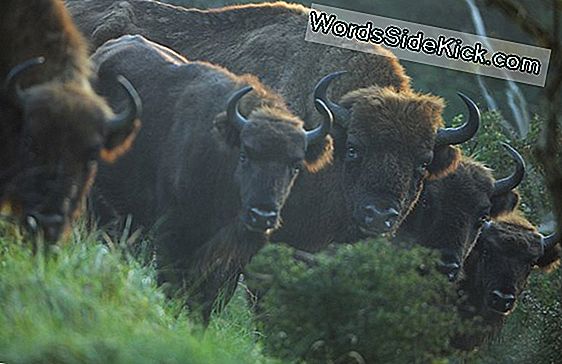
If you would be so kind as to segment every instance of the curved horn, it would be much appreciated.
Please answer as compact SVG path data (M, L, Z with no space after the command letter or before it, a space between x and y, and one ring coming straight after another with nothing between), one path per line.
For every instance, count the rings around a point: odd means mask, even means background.
M456 93L460 96L468 108L469 112L469 116L467 122L459 127L451 128L440 128L437 133L436 142L437 145L454 145L464 143L473 137L478 130L480 123L480 112L476 103L467 96L460 92Z
M519 185L523 179L525 174L525 162L521 155L512 147L506 143L502 143L502 145L508 152L512 158L516 163L516 168L514 172L509 176L502 179L498 180L494 183L494 189L493 196L494 196L506 193Z
M228 120L234 124L238 130L242 130L242 129L247 122L246 118L241 115L238 108L238 103L241 98L246 94L253 90L252 86L247 86L235 92L229 99L227 103L227 116Z
M108 121L108 127L110 131L119 130L131 124L135 120L141 117L142 111L142 103L139 95L136 90L133 86L128 79L121 75L117 75L117 80L122 87L125 91L127 95L129 103L128 107L122 112L116 115Z
M335 119L336 123L344 127L346 126L350 117L350 111L342 106L330 100L327 96L327 90L332 81L336 78L343 74L347 73L347 71L340 71L331 73L321 79L316 85L314 89L314 93L315 105L317 99L321 100L328 108L332 113Z
M323 116L323 121L321 125L314 129L309 131L305 132L307 143L307 145L311 145L321 141L330 131L332 127L333 121L333 114L325 103L319 99L315 99L315 107L319 113Z
M546 251L552 248L558 243L560 239L559 234L555 232L547 236L543 237L542 243L543 245L544 251Z
M4 84L4 88L8 95L13 95L19 104L22 104L24 96L22 91L19 85L18 80L25 72L29 70L35 66L40 65L45 63L45 57L36 57L23 62L13 67L9 72L5 80Z

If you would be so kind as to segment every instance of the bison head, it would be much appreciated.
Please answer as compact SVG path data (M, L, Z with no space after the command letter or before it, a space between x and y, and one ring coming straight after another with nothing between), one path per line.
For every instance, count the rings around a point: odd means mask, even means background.
M440 128L443 124L441 114L445 103L438 97L406 91L399 92L391 88L373 86L352 91L343 96L339 105L327 99L326 93L329 83L342 72L327 75L316 86L315 97L324 101L336 116L333 131L335 141L335 154L338 162L343 164L343 187L348 206L359 229L366 235L374 236L382 233L395 231L419 197L424 179L442 177L457 168L460 152L451 144L459 144L471 138L478 129L480 116L477 106L465 96L461 95L469 109L470 115L466 124L458 128Z
M513 310L518 297L524 288L531 270L535 265L544 268L548 265L553 264L553 260L544 261L544 257L550 255L556 249L557 239L554 235L543 237L530 223L517 213L513 213L489 224L484 228L473 250L465 263L465 280L470 281L469 295L477 309L483 316L492 317L505 316Z
M509 145L503 144L516 163L515 171L508 177L495 181L489 169L469 158L463 158L455 171L440 179L426 182L416 208L408 216L399 231L399 238L407 237L413 239L419 244L440 250L442 257L442 262L438 269L446 274L452 282L456 279L462 268L462 263L470 252L485 222L502 214L511 213L517 204L518 196L513 190L523 180L525 168L524 161L520 154Z
M235 174L240 190L239 192L242 206L240 218L245 227L250 231L270 233L280 226L280 211L288 197L291 188L300 170L305 167L310 171L316 171L328 163L331 157L331 139L328 134L332 124L332 114L322 101L316 100L317 110L324 116L322 125L312 131L304 131L303 122L288 112L284 106L260 105L249 106L258 98L251 98L239 109L239 104L243 96L253 89L246 86L234 93L228 101L226 118L230 126L230 140L239 151L239 158ZM246 118L239 110L250 110ZM260 87L256 92L263 92Z
M49 241L56 241L68 227L73 218L78 212L82 201L93 181L98 160L112 161L127 150L133 139L139 126L140 100L135 90L125 78L120 77L119 82L129 97L130 107L116 116L104 100L93 92L88 83L79 82L74 80L65 82L56 81L35 85L23 90L19 86L17 80L20 75L34 65L42 63L42 59L35 59L16 66L9 74L6 83L7 94L11 95L15 105L21 110L21 128L19 132L18 161L18 172L8 185L5 200L15 214L19 216L32 233L40 233Z

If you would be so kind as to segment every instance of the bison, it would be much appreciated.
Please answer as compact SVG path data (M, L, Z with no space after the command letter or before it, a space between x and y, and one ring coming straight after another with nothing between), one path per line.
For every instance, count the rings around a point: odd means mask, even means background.
M101 168L95 192L117 215L131 214L138 223L148 227L158 222L155 234L160 283L166 282L176 291L183 288L188 294L190 306L200 308L206 321L209 317L213 302L223 285L230 284L224 296L228 300L242 268L268 239L270 234L281 225L280 212L301 169L312 173L325 167L331 161L331 139L328 135L333 116L321 100L317 102L318 111L324 115L324 122L315 130L305 131L303 122L288 111L282 99L264 86L252 75L236 76L223 68L203 62L191 62L171 50L138 36L124 36L101 46L92 57L99 77L98 88L102 93L113 96L114 85L105 81L121 73L137 84L145 106L144 126L130 153L113 165ZM106 206L97 211L109 211Z
M455 347L464 350L470 350L479 345L488 337L498 332L502 327L506 317L513 311L517 300L525 286L533 266L548 271L560 263L560 247L558 235L554 234L545 237L538 233L536 228L517 211L515 211L486 224L475 245L465 262L463 276L458 283L460 297L459 310L462 317L469 319L477 316L481 318L482 325L476 333L457 335L452 342Z
M17 216L32 232L41 234L49 241L57 241L80 210L80 206L92 183L99 158L109 162L122 154L129 146L139 125L140 101L132 85L124 77L118 80L127 94L131 105L116 116L104 100L93 91L89 79L91 74L86 43L72 22L62 2L57 0L32 0L28 1L6 0L0 6L0 40L3 50L0 60L0 80L5 80L0 96L0 157L2 162L0 173L0 203L2 211Z
M469 122L458 130L441 130L443 102L440 98L413 92L402 67L391 53L380 48L381 55L368 54L316 44L304 41L303 33L307 24L308 10L302 6L283 3L243 5L205 11L184 9L150 1L72 1L67 1L78 23L95 44L126 33L138 33L199 60L204 60L223 65L236 72L249 72L258 76L286 100L290 109L303 119L308 127L319 125L320 117L314 110L313 100L322 98L334 112L335 122L333 129L335 157L333 165L315 175L304 174L299 179L284 211L284 224L273 239L294 243L298 248L312 251L332 241L348 242L366 235L375 235L395 230L416 202L424 179L441 177L453 171L458 164L460 152L450 145L464 142L477 131L479 117L475 105L462 95L472 113ZM311 90L323 76L315 96L311 97ZM345 75L333 71L348 71ZM327 87L337 78L332 87Z
M517 192L512 190L519 185L524 176L525 166L524 161L520 154L508 144L503 144L516 164L515 171L508 177L495 181L489 169L470 158L464 157L459 166L454 172L443 178L426 183L415 209L408 216L400 228L397 235L397 241L409 240L421 245L440 250L443 265L439 268L453 281L457 279L458 273L462 271L462 265L474 245L484 223L490 219L512 212L517 205L519 198Z
M436 179L456 168L459 158L458 152L450 146L464 141L472 136L478 128L480 115L477 107L467 96L461 95L469 110L469 117L464 125L455 129L440 128L443 103L440 98L411 91L397 92L391 88L375 86L346 95L339 106L325 95L329 84L339 74L330 74L320 81L314 93L332 109L334 115L353 114L344 130L342 125L332 129L335 145L333 163L317 175L304 174L300 176L284 210L284 225L273 237L275 241L284 241L299 249L307 251L317 251L332 242L344 243L353 242L365 237L394 233L415 204L426 179ZM341 140L341 133L346 134L345 141ZM343 142L346 146L338 148L338 144ZM410 140L408 144L403 143L403 139Z
M349 74L335 85L329 94L335 100L340 100L347 92L376 85L392 87L399 90L409 89L410 79L392 53L379 46L375 46L380 55L369 54L317 44L305 41L304 36L310 10L301 5L282 2L239 5L207 10L187 9L150 0L98 0L94 1L66 0L67 5L80 28L96 48L108 40L127 34L139 34L197 60L203 60L227 67L235 73L250 73L258 76L263 83L276 91L287 101L289 108L309 124L317 125L321 121L316 112L310 91L322 76L335 71L348 70Z

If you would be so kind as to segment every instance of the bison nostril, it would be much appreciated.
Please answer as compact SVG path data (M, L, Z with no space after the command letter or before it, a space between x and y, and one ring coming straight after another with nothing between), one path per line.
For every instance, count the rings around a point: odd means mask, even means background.
M38 229L38 225L37 220L34 216L30 215L28 215L25 220L25 227L32 233L36 233Z
M362 222L364 226L371 230L375 231L383 232L391 230L396 223L398 219L399 214L397 210L393 208L391 208L380 210L375 206L371 204L365 205L362 209Z
M378 211L373 205L365 205L363 209L365 224L368 225L372 224L379 212Z
M274 227L277 221L278 215L278 211L265 211L258 208L251 208L248 213L250 218L250 222L253 227L266 229L270 229Z
M388 208L390 209L385 210L382 214L385 220L384 221L385 226L389 229L395 224L398 218L399 214L397 210L393 208Z
M48 214L38 213L35 213L27 215L25 223L25 227L33 234L37 234L41 229L46 239L53 241L58 239L64 227L65 219L62 214L54 213Z
M460 265L458 262L452 261L444 262L442 261L439 265L438 270L443 273L447 276L448 280L452 282L456 280L460 271Z
M514 307L515 303L515 296L512 294L507 294L502 292L498 290L494 290L492 293L491 305L493 309L502 313L506 313L510 311Z

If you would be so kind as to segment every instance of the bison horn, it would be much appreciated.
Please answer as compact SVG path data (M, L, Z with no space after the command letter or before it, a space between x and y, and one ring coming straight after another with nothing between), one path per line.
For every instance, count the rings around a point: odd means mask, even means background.
M311 145L321 141L330 131L332 127L333 121L333 114L325 103L319 99L315 99L315 106L318 112L323 116L323 120L322 124L318 127L312 130L304 132L306 135L307 145Z
M503 147L505 148L516 163L516 168L514 172L509 176L502 179L496 181L494 185L494 189L493 196L504 194L513 189L519 185L523 179L525 174L525 162L521 155L512 147L506 143L502 143Z
M29 70L35 66L40 65L45 63L45 57L36 57L38 58L33 58L19 64L13 67L8 74L5 81L4 87L8 95L13 96L18 104L23 104L24 98L23 92L20 87L18 81L22 74Z
M321 100L328 108L332 113L335 119L336 123L344 127L346 127L349 121L350 115L350 111L344 107L330 100L327 96L327 90L329 86L334 79L347 72L348 71L340 71L331 73L321 79L317 84L314 89L314 100Z
M128 79L121 75L117 75L117 80L126 92L128 99L128 106L125 110L118 114L108 121L108 128L112 131L120 130L128 126L135 120L141 117L142 111L142 103L139 94L133 86Z
M238 107L238 103L241 98L246 94L253 90L252 86L247 86L235 92L229 99L227 103L227 117L234 125L239 131L249 122L240 113Z
M542 242L543 246L545 252L546 251L554 247L554 245L556 245L560 239L559 235L557 233L553 233L549 235L544 237L543 238Z
M468 97L459 91L458 94L462 99L468 108L469 110L469 114L468 121L463 125L453 128L440 128L437 133L436 142L437 145L454 145L464 143L474 136L478 130L480 122L480 112L477 105Z

